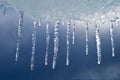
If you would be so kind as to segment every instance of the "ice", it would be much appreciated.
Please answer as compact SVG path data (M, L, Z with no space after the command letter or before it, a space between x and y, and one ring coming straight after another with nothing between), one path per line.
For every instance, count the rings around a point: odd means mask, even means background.
M38 19L38 25L40 28L41 24L41 19Z
M100 39L99 28L101 26L97 25L96 26L96 42L97 52L98 64L102 63L101 62L101 43Z
M63 27L65 25L65 21L63 21L62 23Z
M58 52L59 42L59 36L57 35L59 35L58 31L60 22L58 21L56 21L54 31L54 52L53 59L52 68L55 69L56 65L57 56Z
M18 61L19 53L20 44L22 35L22 31L23 23L23 17L24 13L25 12L21 11L19 13L19 18L18 31L18 36L17 41L16 54L15 61Z
M2 4L4 3L0 4L0 8L4 9L3 10L2 13L3 11L3 15L5 15L7 10L7 8L6 4Z
M116 24L116 26L119 26L120 24L120 18L118 16L115 22Z
M73 24L72 33L72 44L75 44L75 23Z
M48 53L49 49L49 45L50 35L50 27L48 23L46 25L46 50L45 61L45 65L48 65L48 55L49 51Z
M3 15L5 15L6 14L7 6L4 5Z
M112 52L112 57L116 56L115 55L114 49L114 45L113 32L113 22L111 22L110 29L110 34L111 40Z
M69 20L67 24L67 28L66 39L66 45L67 49L66 56L66 66L70 65L69 64L69 56L70 44L70 31L71 21Z
M88 55L88 23L86 23L86 32L85 30L86 36L86 55Z
M37 26L37 21L34 21L33 31L32 36L32 50L31 63L30 69L33 70L34 69L34 65L35 53L36 41L36 32L38 25Z
M103 11L106 10L112 7L117 6L119 7L120 0L99 0L95 1L95 0L94 1L88 0L60 0L62 1L58 0L28 0L30 1L24 0L0 0L0 3L3 3L15 8L18 11L22 10L23 11L27 14L32 16L33 17L44 17L42 16L46 17L46 15L51 15L52 17L50 18L54 19L58 18L62 19L66 18L65 19L69 18L70 19L72 18L79 19L80 16L85 15L89 15L89 14L91 15L95 13L101 12L105 12ZM63 5L65 6L60 6Z

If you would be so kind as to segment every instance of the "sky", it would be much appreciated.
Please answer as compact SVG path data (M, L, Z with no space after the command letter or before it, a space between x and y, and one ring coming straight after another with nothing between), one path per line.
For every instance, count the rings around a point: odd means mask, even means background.
M37 29L36 53L35 58L35 68L32 72L30 69L30 62L32 47L32 39L31 41L32 33L33 21L31 17L25 14L24 19L22 31L22 38L20 46L20 54L18 62L15 62L15 53L17 38L18 17L18 13L12 8L8 8L6 13L4 16L2 13L2 9L0 9L0 80L120 80L120 69L119 71L120 65L120 44L120 36L119 38L120 31L120 27L115 25L114 30L114 36L115 52L115 56L113 59L111 52L111 44L109 30L109 25L107 24L102 25L100 28L101 47L102 61L100 65L97 64L97 59L95 33L95 29L94 25L90 25L89 30L89 54L87 57L85 54L85 25L82 24L84 23L78 23L75 28L76 30L75 34L76 40L76 44L74 45L70 44L70 65L65 67L66 49L66 25L61 25L59 28L59 36L60 40L59 47L57 62L55 70L52 69L52 60L53 52L54 24L50 22L50 28L51 26L50 33L51 37L50 41L49 50L49 59L48 66L44 66L45 49L46 45L45 40L45 24L46 24L43 20L42 25L42 26ZM71 43L71 38L70 41Z

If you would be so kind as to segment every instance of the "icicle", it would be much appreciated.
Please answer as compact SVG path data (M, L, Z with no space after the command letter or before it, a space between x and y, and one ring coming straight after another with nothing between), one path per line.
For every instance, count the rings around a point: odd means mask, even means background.
M69 63L69 50L70 40L69 42L70 38L70 20L67 24L67 28L66 41L67 52L66 59L66 64L68 67Z
M38 25L37 27L37 23L38 22L34 21L34 24L32 36L32 51L31 62L31 66L30 67L32 71L34 69L34 65L35 53L36 40L36 32Z
M0 7L3 8L3 15L7 14L6 13L7 7L5 4L0 4Z
M72 36L72 44L75 44L75 24L73 24Z
M41 21L42 20L38 19L38 26L41 26Z
M112 57L116 56L115 55L114 49L114 45L113 32L113 23L111 23L110 30L111 43L112 49Z
M48 63L48 57L49 45L50 35L50 31L49 27L50 29L49 24L46 24L46 50L45 61L45 65L49 64Z
M88 55L88 23L86 23L86 55Z
M99 28L96 24L96 41L97 51L98 63L99 65L101 62L101 44L99 31Z
M64 22L63 20L62 25L65 25L65 21Z
M4 6L3 15L7 14L6 13L7 8L5 4Z
M20 43L22 35L22 30L23 22L23 18L24 12L20 11L19 21L18 30L18 36L16 49L16 54L15 61L18 61L19 53Z
M60 23L59 22L58 20L55 25L54 34L54 52L53 59L52 68L55 69L57 56L58 51L59 43L58 31L58 27Z

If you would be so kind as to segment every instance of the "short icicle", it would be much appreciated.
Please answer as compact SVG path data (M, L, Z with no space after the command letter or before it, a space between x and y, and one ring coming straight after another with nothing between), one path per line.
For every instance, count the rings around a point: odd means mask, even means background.
M41 24L41 19L38 19L38 25L40 28Z

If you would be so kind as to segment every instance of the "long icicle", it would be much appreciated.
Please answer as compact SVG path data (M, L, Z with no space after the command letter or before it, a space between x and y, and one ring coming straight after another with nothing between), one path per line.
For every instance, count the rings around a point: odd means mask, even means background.
M85 30L86 36L86 55L88 55L88 23L86 23L86 32Z
M99 28L97 24L96 26L96 42L97 52L98 64L102 63L101 62L101 43L100 39Z
M18 31L18 36L17 41L16 52L15 61L18 61L19 53L20 43L22 35L22 30L23 22L23 18L24 12L20 11L19 14L20 12L19 18Z
M70 46L69 48L70 44L70 40L69 42L70 38L70 21L68 21L67 26L67 27L66 40L67 53L66 56L66 66L70 65L69 64L69 52Z
M115 55L114 49L114 45L113 32L113 23L111 21L110 32L111 41L112 51L112 57L116 56Z
M50 28L48 22L46 25L46 50L45 61L45 65L48 65L48 56L49 46L50 34Z
M58 34L59 36L58 31L58 27L60 23L59 22L58 20L55 24L54 35L54 52L53 59L52 68L55 69L57 56L58 52L59 43L59 39Z
M36 40L36 33L37 27L37 23L38 22L34 21L33 31L32 36L32 51L31 62L31 66L30 67L32 71L34 69L34 65L35 53Z
M75 44L75 24L73 24L72 36L72 44Z

